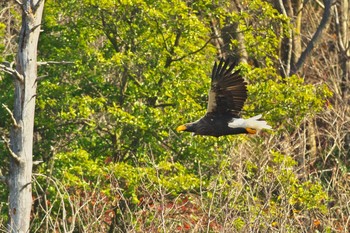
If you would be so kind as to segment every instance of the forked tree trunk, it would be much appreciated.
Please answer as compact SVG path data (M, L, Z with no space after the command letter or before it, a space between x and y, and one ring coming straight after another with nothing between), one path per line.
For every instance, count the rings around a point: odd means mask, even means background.
M10 165L8 181L9 189L9 215L8 232L29 232L31 207L32 205L32 187L31 183L32 171L33 132L34 124L34 113L35 109L37 69L37 47L40 31L40 27L44 2L43 0L24 0L21 5L22 9L22 26L19 37L18 52L17 57L15 77L15 89L13 119L13 125L10 135L10 143L9 147L10 153Z

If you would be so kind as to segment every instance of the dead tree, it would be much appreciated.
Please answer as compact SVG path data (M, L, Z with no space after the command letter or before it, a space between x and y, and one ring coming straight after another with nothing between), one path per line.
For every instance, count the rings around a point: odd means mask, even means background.
M10 132L10 139L2 137L10 157L9 162L9 172L5 179L9 189L9 213L8 232L14 232L19 233L29 232L31 207L32 205L32 187L31 180L32 176L33 154L33 140L34 118L37 81L37 47L40 31L44 0L15 0L20 5L22 12L22 21L21 30L19 36L18 49L15 67L12 65L1 65L0 69L5 72L11 74L14 80L15 95L14 96L14 108L12 112L7 106L2 105L8 112L12 120L12 124Z

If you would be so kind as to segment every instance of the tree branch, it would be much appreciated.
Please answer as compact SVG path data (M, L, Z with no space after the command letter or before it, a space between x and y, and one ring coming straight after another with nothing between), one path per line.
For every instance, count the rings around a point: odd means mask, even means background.
M33 161L33 165L38 165L44 162L45 161L39 160L37 161Z
M74 62L68 61L44 61L40 62L37 62L37 65L40 66L44 65L48 65L55 64L53 65L60 64L66 65L71 64L75 64Z
M36 81L40 81L45 78L49 76L50 75L43 75L38 77L37 76Z
M33 32L43 24L39 24L37 25L35 25L32 29L31 27L30 32Z
M10 148L10 144L8 140L3 136L2 135L2 139L6 147L9 152L11 157L18 163L22 163L22 159Z
M7 184L7 177L3 175L2 170L0 170L0 182Z
M291 70L290 75L292 75L298 72L298 71L304 63L306 59L309 55L315 46L323 31L327 25L331 15L331 8L333 1L334 0L324 0L324 11L320 24L312 38L303 52L295 65Z
M1 175L0 178L0 182L7 184L6 183L6 177Z
M342 52L343 51L345 50L345 47L342 40L341 39L342 37L340 29L339 15L338 14L337 7L334 8L335 19L335 23L336 29L338 40L339 46Z
M20 6L24 5L23 4L21 1L17 0L14 1Z
M12 121L15 128L19 128L20 127L15 118L14 117L14 116L11 110L4 104L2 104L2 107L5 108L5 109L10 115Z
M6 64L0 64L0 70L4 71L4 72L9 74L13 76L15 78L22 83L24 82L24 79L22 75L17 71L11 67L9 66L4 65Z
M189 53L178 58L171 59L172 62L177 61L179 61L185 58L190 55L200 52L202 50L211 42L212 38L210 38L203 46L198 49L194 51L190 52Z

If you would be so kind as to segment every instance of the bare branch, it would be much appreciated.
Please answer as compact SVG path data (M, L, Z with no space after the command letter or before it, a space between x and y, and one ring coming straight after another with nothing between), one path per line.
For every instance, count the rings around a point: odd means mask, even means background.
M325 5L321 2L319 1L321 0L316 0L316 2L323 10L325 7Z
M37 161L33 161L33 165L38 165L44 162L45 161L39 160Z
M190 55L200 52L202 50L211 42L212 38L210 38L203 46L198 49L188 53L188 54L182 56L178 58L171 59L172 63L174 61L179 61L189 56Z
M62 65L60 64L64 65L75 64L75 62L67 61L45 61L41 62L37 62L38 67L39 66L46 65L56 64L55 65L57 64Z
M32 28L30 30L32 33L34 31L42 25L43 24L40 24L36 25Z
M3 175L2 171L0 169L0 182L7 184L7 177Z
M22 159L10 148L10 144L8 140L3 136L2 137L3 141L6 147L10 154L10 155L16 162L21 163L22 163Z
M49 76L50 75L43 75L38 77L37 76L36 81L40 81Z
M324 6L325 6L323 15L318 28L317 29L312 38L303 52L295 65L291 70L290 76L291 75L292 75L298 72L298 71L304 63L306 59L309 55L315 46L323 31L326 27L329 21L331 14L331 8L333 1L334 0L324 0Z
M4 104L2 104L2 107L6 109L5 110L9 113L12 120L13 124L15 128L19 128L20 127L15 118L14 117L14 116L11 110Z
M210 27L212 32L215 37L216 38L211 38L213 39L213 43L217 49L220 57L225 57L224 54L223 50L225 42L224 41L221 34L222 34L218 27L219 27L218 24L217 20L213 18L213 19L210 20ZM238 5L237 6L238 8Z
M21 1L17 0L14 1L20 6L24 5L23 4Z
M345 51L345 47L342 40L341 41L342 36L340 28L340 24L338 12L337 7L334 7L335 23L336 29L338 40L338 41L341 51Z
M6 64L0 64L0 70L4 71L4 72L9 74L13 76L15 78L22 83L24 82L24 79L22 75L17 71L11 67L9 66L4 65Z

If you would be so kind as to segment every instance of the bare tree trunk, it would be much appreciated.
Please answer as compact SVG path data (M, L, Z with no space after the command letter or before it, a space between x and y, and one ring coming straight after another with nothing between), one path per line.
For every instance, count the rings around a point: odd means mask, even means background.
M248 54L246 50L244 40L244 36L242 32L239 32L238 25L240 24L236 23L231 23L229 18L227 18L227 23L224 25L220 25L218 20L212 19L211 23L211 27L214 37L212 42L217 49L219 57L230 58L234 61L238 63L247 63L248 59ZM239 12L241 11L241 6L239 1L233 1L228 8L232 12L236 11ZM237 48L231 48L232 39L237 40L238 44Z
M339 6L334 8L336 28L338 40L339 56L339 61L341 69L341 80L339 80L341 91L342 98L344 102L341 104L349 104L350 102L350 45L349 41L350 37L349 23L349 0L340 0ZM350 135L348 132L344 138L344 147L347 152L350 148Z
M22 26L19 37L19 42L16 66L16 71L13 72L15 80L15 99L13 117L13 125L10 135L10 143L8 147L10 154L10 165L8 181L9 189L9 215L8 232L29 232L30 217L32 202L32 188L31 188L33 139L34 117L36 93L37 65L37 47L40 31L40 27L44 2L43 0L26 0L21 3L22 11Z
M300 57L302 49L301 42L301 28L302 16L303 2L305 2L301 0L297 0L295 5L294 8L295 15L296 17L295 24L293 32L293 51L291 61L291 66L295 67L294 66L296 63L298 58Z
M349 56L350 58L349 29L349 0L341 0L340 3L339 8L334 7L335 13L338 42L340 52L339 53L339 59L342 72L341 74L342 78L341 83L342 96L345 101L349 98L349 88L350 80L349 76L350 72L350 63Z
M214 36L213 43L216 48L217 48L219 58L220 57L226 57L226 53L225 55L223 51L224 43L224 42L222 38L220 27L220 25L218 25L218 23L216 19L212 19L211 22L211 28Z
M293 47L293 40L294 36L292 28L290 29L289 30L289 37L286 37L282 39L280 47L281 68L281 69L280 73L282 77L287 77L289 74L292 61L292 52L294 48ZM287 1L285 6L282 0L280 0L275 2L276 5L280 12L284 15L288 17L293 18L294 15L292 5L290 1Z

